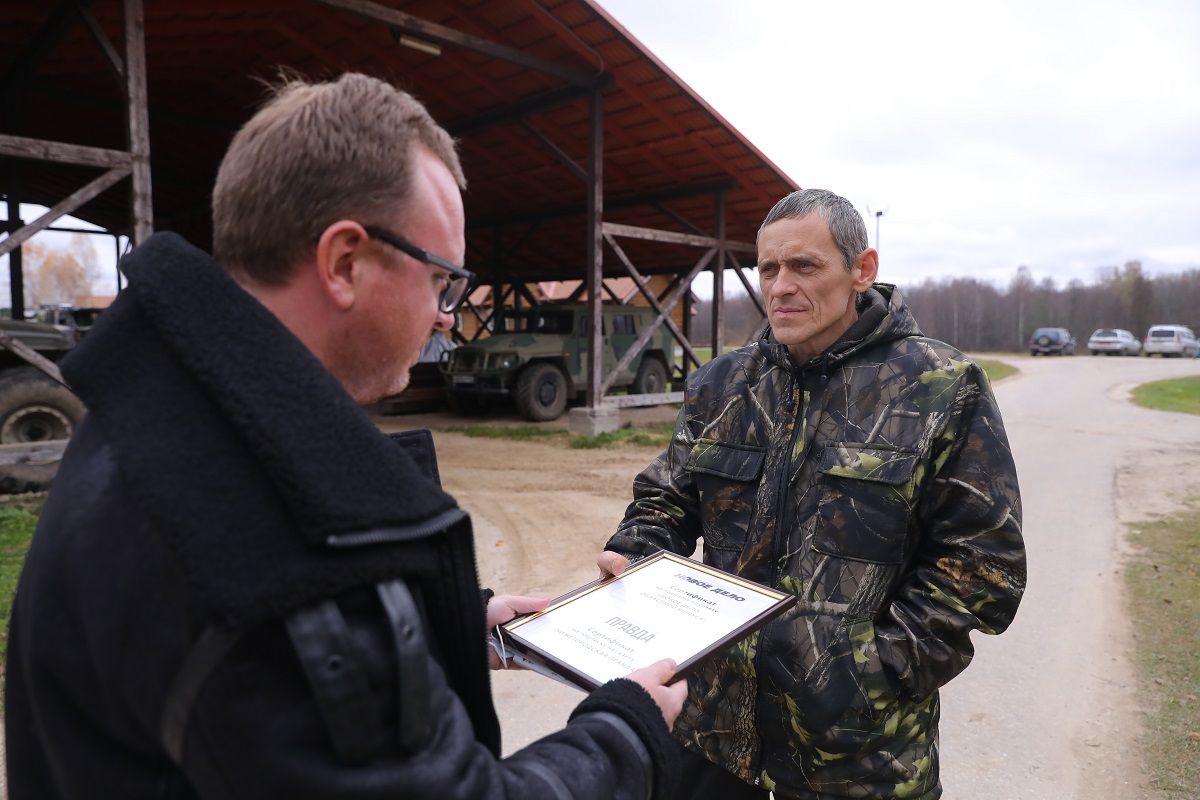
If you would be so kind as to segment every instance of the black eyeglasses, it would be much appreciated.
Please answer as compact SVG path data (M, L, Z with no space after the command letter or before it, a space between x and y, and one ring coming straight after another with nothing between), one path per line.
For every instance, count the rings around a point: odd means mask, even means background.
M369 236L385 243L418 260L446 270L455 276L448 281L439 298L439 310L444 313L453 314L459 310L475 283L476 275L462 267L454 264L413 244L402 237L379 228L371 226L364 226L364 230Z

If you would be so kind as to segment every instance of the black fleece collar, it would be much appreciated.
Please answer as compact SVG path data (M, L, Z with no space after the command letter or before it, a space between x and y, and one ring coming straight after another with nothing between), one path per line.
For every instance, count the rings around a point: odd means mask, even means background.
M236 285L209 256L170 233L156 234L121 263L130 284L63 366L64 373L105 432L123 478L161 528L213 612L222 618L244 620L296 607L339 590L408 572L437 569L401 546L386 543L365 548L328 548L330 539L383 528L420 538L466 517L411 456L382 433L314 357L269 311Z

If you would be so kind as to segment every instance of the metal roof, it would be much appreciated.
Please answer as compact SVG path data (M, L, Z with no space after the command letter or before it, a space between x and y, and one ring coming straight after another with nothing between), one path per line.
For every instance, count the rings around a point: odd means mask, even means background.
M468 263L486 280L543 280L580 278L588 260L586 173L589 129L589 97L596 86L603 89L603 222L713 236L715 191L725 192L726 239L751 242L768 208L797 185L592 0L148 0L143 0L154 228L175 230L203 248L210 245L210 194L216 168L232 134L255 110L267 81L283 66L315 79L351 69L387 78L418 96L459 140L467 178ZM0 134L120 150L126 147L125 99L106 48L121 49L122 0L9 0L0 5ZM97 169L0 157L0 190L23 201L51 206L97 176ZM622 246L643 273L687 272L698 259L695 247L632 239ZM129 180L123 180L83 206L75 215L114 231L129 230ZM604 257L605 275L626 274L611 252ZM438 55L408 46L413 38L437 47ZM398 22L385 24L377 19L382 9Z

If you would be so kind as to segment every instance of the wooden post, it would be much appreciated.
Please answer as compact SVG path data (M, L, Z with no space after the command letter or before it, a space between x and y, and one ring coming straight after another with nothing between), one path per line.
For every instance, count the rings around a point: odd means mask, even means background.
M587 262L586 281L588 297L588 350L586 404L588 408L598 408L602 400L602 339L601 288L603 276L603 96L597 88L589 95L589 129L587 171L588 186L587 195Z
M693 316L694 306L693 293L689 291L684 296L682 301L683 305L683 322L682 331L685 339L690 343L693 339ZM691 360L686 352L681 356L680 363L680 369L682 377L686 380L693 366L700 366L697 364L693 365Z
M24 305L22 247L17 245L9 254L11 313L14 320L24 320ZM8 230L10 235L22 227L23 223L20 216L20 202L15 198L10 186L7 204Z
M127 106L127 139L132 160L131 187L132 243L136 247L153 233L153 218L148 111L148 98L146 80L145 35L143 0L123 0L123 15L125 46L125 91Z
M724 245L726 233L726 215L725 192L722 188L714 194L714 236L721 243L713 270L712 327L712 359L720 356L724 349L723 312L724 290L724 273L726 265L726 249Z

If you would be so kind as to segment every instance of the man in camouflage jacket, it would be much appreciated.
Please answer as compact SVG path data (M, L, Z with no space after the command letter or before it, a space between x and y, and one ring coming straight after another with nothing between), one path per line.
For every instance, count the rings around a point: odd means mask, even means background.
M965 668L974 654L969 632L1001 633L1013 619L1026 579L1017 476L999 411L984 372L954 347L924 337L895 287L874 283L878 254L867 246L865 224L849 202L827 191L808 190L788 196L771 211L758 236L760 279L771 325L762 341L713 360L690 376L671 446L634 481L634 500L598 562L605 572L619 572L631 560L663 549L690 556L702 536L705 563L794 594L796 608L694 672L675 734L693 754L678 798L798 798L936 798L941 796L937 747L938 689Z

